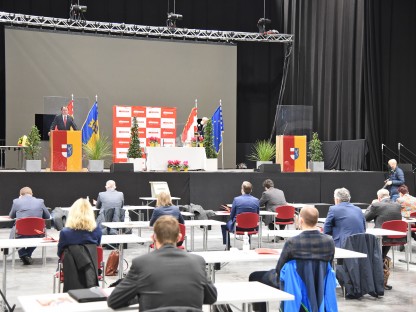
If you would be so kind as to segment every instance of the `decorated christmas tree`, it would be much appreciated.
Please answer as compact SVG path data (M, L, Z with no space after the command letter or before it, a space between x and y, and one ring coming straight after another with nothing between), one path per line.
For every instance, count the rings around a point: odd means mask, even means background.
M139 128L138 124L137 119L136 117L133 117L133 123L131 129L130 141L130 145L127 154L127 158L140 158L142 157L142 153L140 145L139 134Z

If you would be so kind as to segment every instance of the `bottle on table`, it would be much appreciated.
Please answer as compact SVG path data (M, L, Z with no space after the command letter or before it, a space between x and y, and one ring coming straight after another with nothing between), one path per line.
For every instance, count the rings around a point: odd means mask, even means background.
M250 246L249 237L247 232L244 232L243 241L243 251L247 251L250 250Z

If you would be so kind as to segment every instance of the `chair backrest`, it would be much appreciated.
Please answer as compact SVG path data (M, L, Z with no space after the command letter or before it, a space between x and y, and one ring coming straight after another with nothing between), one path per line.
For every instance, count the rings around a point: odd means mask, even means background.
M382 224L382 228L385 229L392 230L396 231L403 232L407 233L407 229L408 227L406 222L401 220L390 220L392 221L387 221ZM389 238L402 238L407 236L406 234L404 235L396 235L386 236Z
M28 236L35 235L45 234L45 220L41 218L33 217L26 217L28 218L24 218L18 219L16 220L15 229L15 234L18 235Z
M409 216L409 217L414 218L416 217L416 211L412 212L411 212Z
M256 213L249 212L245 212L245 213L238 214L236 217L236 221L235 226L240 229L252 229L258 227L259 221L259 215Z
M283 206L279 206L275 208L275 212L279 215L276 216L276 218L281 219L290 219L294 218L295 212L295 207L289 205L285 205Z
M97 259L98 267L99 267L101 262L103 262L103 250L102 246L97 246Z
M180 241L177 243L183 242L186 238L186 226L183 224L179 223L180 232L182 235L181 241Z

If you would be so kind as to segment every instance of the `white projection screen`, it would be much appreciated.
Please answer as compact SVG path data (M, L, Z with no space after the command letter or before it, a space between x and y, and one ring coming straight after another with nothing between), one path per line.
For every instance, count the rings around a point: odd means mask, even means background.
M185 122L197 98L198 102L198 117L211 117L222 99L224 122L224 168L234 168L236 156L236 97L237 49L235 45L164 40L155 40L104 36L12 28L5 28L6 106L6 145L15 145L19 137L27 133L35 122L35 114L50 113L44 111L44 97L53 96L71 97L89 99L89 107L81 109L87 112L98 94L100 133L112 138L112 105L168 106L177 108L177 136L181 135ZM15 157L6 157L6 167L17 167ZM75 120L80 128L85 120L85 116ZM221 169L221 155L219 155L219 166Z

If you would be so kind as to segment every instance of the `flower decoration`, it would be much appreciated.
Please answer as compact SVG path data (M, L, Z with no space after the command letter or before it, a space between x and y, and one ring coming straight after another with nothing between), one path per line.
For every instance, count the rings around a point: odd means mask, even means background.
M18 142L18 146L26 146L27 138L26 134L25 136L24 134L23 136L19 138Z
M168 165L167 167L169 168L180 169L181 165L179 164L182 163L178 160L168 160Z
M183 161L182 165L182 169L188 169L189 168L189 164L188 161Z
M192 143L196 143L197 142L197 138L196 137L192 137L191 140Z
M152 143L158 144L159 142L159 138L155 137L151 136L153 137L149 137L149 142Z

